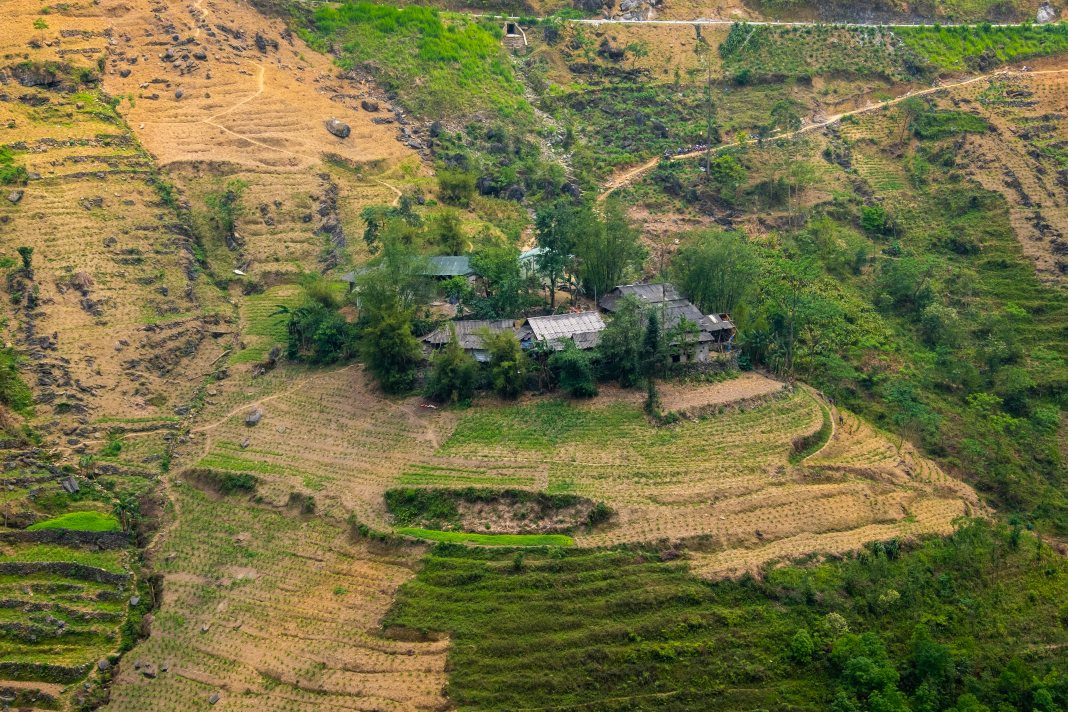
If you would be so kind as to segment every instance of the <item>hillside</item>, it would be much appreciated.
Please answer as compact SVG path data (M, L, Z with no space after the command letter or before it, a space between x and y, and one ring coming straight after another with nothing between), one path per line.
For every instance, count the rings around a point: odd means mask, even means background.
M4 271L0 368L0 700L26 710L736 709L937 712L1068 710L1066 590L1068 333L1068 166L1065 162L1068 28L1036 4L942 1L929 3L757 2L704 7L683 0L598 6L538 2L405 4L115 0L45 5L9 0L0 18L0 270ZM605 293L626 282L674 284L677 300L608 303ZM571 320L601 325L555 344L537 335ZM456 319L479 319L494 329L457 332Z

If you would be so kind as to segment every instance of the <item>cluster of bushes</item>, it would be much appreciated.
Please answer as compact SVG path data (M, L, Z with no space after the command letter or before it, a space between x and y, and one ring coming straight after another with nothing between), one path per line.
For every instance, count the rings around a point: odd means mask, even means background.
M555 518L557 512L570 508L591 504L589 500L573 494L555 494L513 489L501 490L469 487L457 489L405 488L388 490L385 494L387 508L397 525L422 527L436 529L457 529L461 527L458 503L477 504L503 503L511 507L525 506L533 508L530 515L538 520ZM612 515L612 509L603 503L596 503L591 506L583 524L592 527L607 521Z
M0 185L23 184L27 179L28 174L25 166L16 162L15 157L11 149L4 147L0 147Z

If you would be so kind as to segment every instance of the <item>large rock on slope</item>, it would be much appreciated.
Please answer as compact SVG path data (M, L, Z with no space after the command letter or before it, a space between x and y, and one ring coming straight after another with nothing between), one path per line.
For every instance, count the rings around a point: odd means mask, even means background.
M327 131L336 136L343 139L348 137L351 133L351 129L349 125L335 118L330 118L325 124Z

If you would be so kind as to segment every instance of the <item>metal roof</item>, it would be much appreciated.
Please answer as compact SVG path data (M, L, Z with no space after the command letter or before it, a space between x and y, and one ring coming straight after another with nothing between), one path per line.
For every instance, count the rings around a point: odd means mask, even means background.
M599 333L605 328L605 324L598 312L581 312L528 318L527 323L534 339L547 341L556 349L563 348L563 340L572 339L581 348L592 348L599 340Z
M515 330L514 320L506 319L500 320L459 320L450 322L426 336L423 340L432 345L443 345L449 342L454 330L460 346L466 350L478 350L483 348L482 333L484 329L497 333L507 330Z
M471 265L469 256L435 256L427 259L426 264L421 273L422 275L440 277L463 276L475 274Z
M669 283L660 283L658 284L640 284L618 285L602 297L600 301L600 306L608 311L615 311L619 300L626 296L633 296L644 305L658 304L667 301L673 301L683 298L675 286Z

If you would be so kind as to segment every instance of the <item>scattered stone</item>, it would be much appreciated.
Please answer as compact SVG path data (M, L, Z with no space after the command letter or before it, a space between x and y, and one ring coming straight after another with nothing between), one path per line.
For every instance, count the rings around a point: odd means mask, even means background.
M138 605L140 601L140 597L136 595L130 597L129 601L129 605L132 606L136 606Z
M250 427L257 425L261 420L263 416L262 409L256 408L245 417L245 424Z
M330 118L325 124L327 131L336 136L343 139L348 137L351 133L351 129L349 125L334 118Z
M366 111L371 112L379 112L379 106L377 102L365 99L361 101L361 108Z
M16 204L20 202L24 195L24 191L20 190L15 190L8 194L8 199L12 204Z
M198 50L193 53L193 58L199 61L206 61L208 57L206 52L202 50Z
M147 664L142 667L140 671L143 676L147 678L152 679L156 678L158 674L158 668L153 664Z
M110 662L105 658L103 658L98 661L97 665L97 669L102 672L107 671L111 666Z
M131 70L127 68L122 68L119 72L120 77L125 78L129 77L131 73Z
M241 449L246 449L250 444L250 438L246 437L240 444Z
M79 492L80 488L76 480L71 475L61 480L61 486L67 493L72 494Z
M184 96L184 91L180 88L175 90L175 97L178 101L179 100Z
M201 626L200 631L201 635L206 633L210 630L211 624L209 623Z
M218 702L220 698L220 694L216 692L211 694L208 698L209 704L214 705Z

